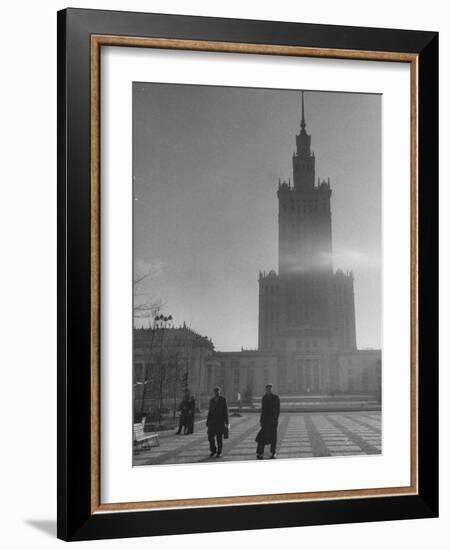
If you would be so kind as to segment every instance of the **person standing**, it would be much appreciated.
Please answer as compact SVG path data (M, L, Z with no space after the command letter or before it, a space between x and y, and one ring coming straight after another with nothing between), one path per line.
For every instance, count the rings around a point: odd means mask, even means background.
M210 457L217 456L218 459L222 454L223 442L223 437L229 423L227 403L225 397L220 395L221 389L220 387L215 387L213 391L214 395L209 402L209 408L206 422L208 438L210 447Z
M194 420L195 410L195 400L188 389L186 389L184 395L183 399L180 404L179 408L180 412L178 431L176 433L178 436L181 432L184 428L184 435L193 433Z
M193 395L189 394L187 414L186 423L187 430L186 431L187 434L192 434L194 431L194 420L195 416L196 404L195 399Z
M280 400L278 396L272 392L272 384L267 384L265 387L265 394L262 398L261 406L260 423L261 428L256 437L257 447L256 454L258 459L263 459L265 445L270 444L271 459L276 458L276 450L277 436L278 420L280 412Z

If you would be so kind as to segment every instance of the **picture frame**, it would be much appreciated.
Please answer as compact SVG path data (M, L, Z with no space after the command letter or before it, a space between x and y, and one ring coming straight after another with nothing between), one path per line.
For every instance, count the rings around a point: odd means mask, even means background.
M58 537L65 541L285 527L434 517L438 516L438 237L438 34L434 32L354 27L77 9L58 11L58 427ZM100 83L100 50L108 46L229 53L243 55L270 55L274 60L294 57L359 60L408 64L410 68L410 159L411 177L410 190L411 378L410 486L296 493L223 496L201 499L164 500L136 502L101 503L101 498L100 345L101 279L100 220L101 216Z

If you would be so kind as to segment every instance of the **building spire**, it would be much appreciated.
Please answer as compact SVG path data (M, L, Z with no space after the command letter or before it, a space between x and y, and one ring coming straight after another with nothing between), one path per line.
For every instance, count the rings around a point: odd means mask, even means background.
M304 131L306 126L304 112L304 92L303 90L301 91L302 97L302 112L301 127L302 131Z

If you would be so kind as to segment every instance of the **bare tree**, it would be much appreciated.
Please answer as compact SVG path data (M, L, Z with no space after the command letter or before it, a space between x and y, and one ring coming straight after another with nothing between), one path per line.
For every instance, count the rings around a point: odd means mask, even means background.
M133 293L134 297L133 302L133 312L134 322L139 319L149 319L157 316L164 304L162 300L156 298L145 289L146 283L150 282L154 274L151 268L145 272L137 275L135 275L133 283Z
M156 318L160 312L163 305L162 300L158 300L148 291L147 284L151 281L154 276L154 270L149 268L139 273L135 273L133 283L133 323L135 327L138 324L142 325L142 323L137 323L138 319L142 321L147 320L151 333L149 345L144 355L144 376L139 409L141 418L145 413L146 401L149 397L151 393L151 386L155 377L155 358L154 350L155 328L152 324L152 320Z
M153 370L154 362L154 345L155 331L154 327L151 327L151 336L149 344L145 349L144 358L144 376L140 407L140 414L141 418L145 415L145 410L146 400L149 394L150 390L150 386L154 376Z

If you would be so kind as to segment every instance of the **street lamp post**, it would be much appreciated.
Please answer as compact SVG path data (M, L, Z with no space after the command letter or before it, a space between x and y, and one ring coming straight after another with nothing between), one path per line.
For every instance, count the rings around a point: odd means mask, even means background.
M159 417L158 421L161 425L162 416L163 394L164 371L163 362L163 351L164 329L169 328L173 319L171 315L165 316L161 315L155 317L155 325L157 329L161 332L160 344L159 379Z
M198 386L198 409L200 413L201 411L201 400L202 380L203 360L203 343L204 342L200 341L200 358L199 365Z

